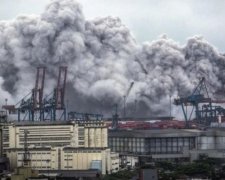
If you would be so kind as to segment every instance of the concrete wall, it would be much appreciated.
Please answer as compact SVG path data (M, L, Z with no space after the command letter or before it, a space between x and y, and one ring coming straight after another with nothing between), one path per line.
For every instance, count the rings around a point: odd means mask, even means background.
M199 136L201 137L197 137L197 141L198 147L196 148L202 150L207 149L215 149L216 145L215 143L216 139L215 137Z
M88 148L88 149L73 148L69 149L59 148L50 148L46 149L40 148L36 148L32 149L29 149L31 163L31 167L38 170L52 170L56 169L69 170L87 170L91 168L91 165L92 161L97 161L97 160L101 162L101 168L102 174L106 174L106 171L110 173L112 168L115 168L115 163L112 167L112 163L113 161L114 163L115 159L111 160L111 153L110 149L92 149ZM7 155L9 158L11 166L11 170L15 169L17 167L22 166L23 160L23 150L21 149L14 149L7 151ZM119 163L117 166L119 167Z
M119 167L120 161L119 154L114 152L111 152L110 156L111 154L111 173L115 173L115 172L119 171Z
M107 128L105 127L95 127L91 128L89 127L85 127L84 136L85 140L84 147L108 147L108 135Z
M45 126L41 125L31 126L33 125L18 126L12 125L14 124L9 124L4 130L5 136L4 141L4 150L12 148L23 148L24 144L24 130L28 130L29 132L27 140L28 145L33 147L37 146L38 147L43 146L62 147L66 146L79 147L95 147L99 148L104 147L108 147L108 141L107 143L108 135L107 127L105 127L103 123L102 126L94 126L89 125L89 126L74 124L62 125L58 124L46 125Z
M9 125L8 130L9 128L8 134L9 136L8 143L6 139L4 142L5 144L9 144L8 148L23 148L24 144L24 130L28 130L29 132L27 140L28 145L39 146L61 146L70 145L76 146L76 140L74 139L79 137L74 135L76 135L75 129L76 130L77 129L77 125L59 125L33 126L17 126ZM4 148L7 149L7 147Z
M225 136L218 136L214 135L212 136L203 136L197 137L197 149L202 150L209 150L216 149L220 150L225 149Z

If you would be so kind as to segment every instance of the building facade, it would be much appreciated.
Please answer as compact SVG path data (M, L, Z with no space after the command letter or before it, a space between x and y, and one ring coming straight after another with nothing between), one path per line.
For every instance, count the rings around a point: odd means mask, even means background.
M133 131L125 130L119 131L110 131L109 134L109 146L112 150L113 151L121 153L130 153L144 155L151 154L175 154L181 152L182 152L186 149L190 150L195 148L196 146L196 137L195 133L190 132L186 132L180 133L176 130L170 129L172 130L139 130ZM173 132L178 132L176 133Z
M66 146L79 147L91 147L96 148L108 147L108 139L107 132L108 134L107 128L104 123L101 121L97 123L91 123L85 122L87 123L80 124L73 122L23 122L7 124L3 127L3 147L5 151L9 148L20 148L24 147L24 130L28 130L29 133L27 138L27 142L28 146L41 146L62 147Z
M39 170L57 170L55 169L64 170L74 170L72 169L81 170L89 169L96 167L101 170L102 174L109 173L115 170L115 164L111 165L115 158L111 158L111 152L108 146L108 131L103 121L93 122L86 121L81 123L69 121L67 122L23 122L6 124L3 129L4 136L3 145L4 152L9 158L11 166L11 170L22 165L24 154L24 144L28 146L29 155L32 167ZM25 131L29 132L25 140ZM119 163L116 168L119 170Z
M102 174L106 174L106 171L110 173L113 168L114 170L114 163L112 166L111 159L111 154L110 149L106 148L85 148L63 147L57 147L53 148L49 147L37 147L35 148L30 148L29 151L30 165L33 169L44 170L76 170L99 169ZM13 148L7 150L7 156L9 157L11 164L11 168L12 170L23 165L24 149L20 148L18 149Z
M142 158L142 159L146 158L150 159L154 161L166 160L181 161L189 161L194 160L198 158L200 154L205 154L210 157L221 158L225 158L225 130L221 129L209 129L204 131L200 130L192 129L168 129L146 130L111 130L109 133L109 146L111 150L117 152L122 156L138 156Z

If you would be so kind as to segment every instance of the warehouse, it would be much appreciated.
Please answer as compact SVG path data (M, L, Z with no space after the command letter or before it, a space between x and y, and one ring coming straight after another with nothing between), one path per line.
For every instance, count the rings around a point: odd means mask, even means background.
M143 158L147 157L154 161L164 160L183 161L190 161L198 158L199 154L205 154L210 157L217 158L225 158L225 153L220 153L225 150L225 131L222 129L209 129L204 131L195 129L157 129L155 130L113 130L109 131L109 146L111 150L120 153L121 156L128 156L133 155L138 156Z

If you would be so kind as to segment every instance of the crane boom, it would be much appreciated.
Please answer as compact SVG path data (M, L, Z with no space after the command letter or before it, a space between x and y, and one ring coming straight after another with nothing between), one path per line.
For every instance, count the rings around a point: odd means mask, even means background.
M192 113L195 107L195 119L199 124L210 125L211 122L216 122L218 118L218 115L225 115L225 110L223 107L219 106L213 106L212 103L224 103L225 101L223 100L212 100L209 96L207 88L205 82L205 78L202 78L199 82L199 83L194 90L190 96L174 99L174 104L177 105L181 105L182 109L185 119L186 123L186 127L188 127L188 121L190 120ZM188 117L187 110L187 108L185 112L185 110L184 106L193 106L192 110L190 114L190 117ZM198 105L202 104L201 105L201 106Z
M126 102L131 90L132 90L134 83L135 82L131 82L129 87L125 95L125 104Z
M36 78L35 87L32 91L34 92L32 92L33 100L33 109L40 108L42 106L43 96L44 83L45 77L45 72L46 68L44 67L38 67L37 69L37 73Z
M62 66L60 67L59 68L59 72L57 86L55 90L56 92L55 91L56 98L55 96L56 104L56 109L62 109L64 107L64 103L65 89L66 84L67 72L67 67L63 66Z

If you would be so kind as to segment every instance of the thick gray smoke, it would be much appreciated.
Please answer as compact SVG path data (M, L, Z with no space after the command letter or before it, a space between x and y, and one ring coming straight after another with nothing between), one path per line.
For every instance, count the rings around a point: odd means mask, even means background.
M45 65L48 69L48 77L46 80L46 93L52 90L55 84L59 65L68 65L68 74L67 93L66 97L70 110L111 114L115 103L119 104L121 110L123 98L132 82L135 82L127 100L127 114L130 115L168 115L169 107L169 99L190 93L200 78L204 76L207 80L210 90L210 94L215 98L224 93L225 73L225 57L219 53L216 49L201 37L191 37L183 47L172 40L164 36L155 41L142 44L137 43L127 27L122 24L119 18L108 17L91 20L85 20L80 4L73 0L53 0L47 7L45 11L39 16L19 16L14 20L0 23L0 100L3 105L4 99L8 98L10 103L15 103L30 91L34 85L36 66Z

